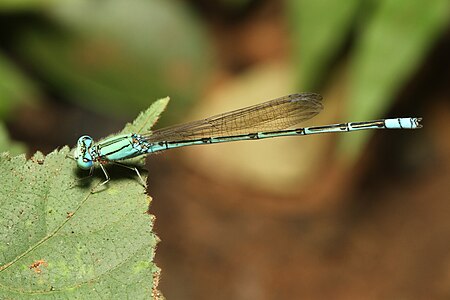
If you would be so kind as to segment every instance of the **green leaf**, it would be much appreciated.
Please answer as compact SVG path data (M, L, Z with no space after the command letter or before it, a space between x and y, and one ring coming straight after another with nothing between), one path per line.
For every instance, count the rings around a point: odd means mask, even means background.
M31 103L37 93L37 90L31 81L23 74L9 61L7 57L0 52L0 119L3 119L9 116L16 105L26 102Z
M352 120L363 120L383 117L387 108L399 90L421 63L429 50L446 27L449 22L450 2L446 0L399 0L393 1L389 0L377 1L376 9L361 31L353 58L352 83L350 90L349 109L349 115ZM369 131L356 134L342 136L340 153L350 159L354 158L361 149L368 137Z
M0 299L42 299L47 298L90 299L94 298L113 299L147 299L161 297L157 287L160 271L153 261L158 237L151 231L154 219L147 211L151 198L145 195L145 191L137 179L128 175L122 178L116 177L112 173L112 180L104 191L92 194L90 189L103 180L101 172L95 172L96 176L79 181L86 174L77 170L74 161L68 158L69 148L64 146L60 151L56 150L45 157L38 153L28 162L24 156L13 157L6 153L0 154L0 172L2 179L0 190ZM167 103L167 98L157 102L131 125L137 128L153 124Z
M56 0L4 0L0 1L0 11L9 11L28 10L43 7L48 5L53 2L58 1Z
M322 81L332 59L340 52L344 42L349 33L360 3L358 0L348 0L344 1L334 0L318 0L314 1L302 0L288 0L290 23L292 24L294 53L299 66L298 71L300 86L303 90L309 91L316 90Z
M154 1L140 0L124 0L96 1L72 0L56 2L45 10L45 17L49 18L53 26L29 28L19 39L16 49L33 68L41 76L69 100L101 113L122 116L131 116L148 107L148 100L170 93L178 99L169 115L187 107L195 100L199 98L212 65L210 53L203 28L186 6L179 2L159 0Z
M0 123L0 152L9 152L9 153L14 155L18 154L23 153L27 150L24 144L18 142L14 142L10 140L6 129L3 123Z
M125 127L121 132L122 134L131 133L141 133L149 131L155 125L163 111L164 111L171 98L167 97L158 100L153 103L146 111L140 113L138 117L131 123L127 123Z

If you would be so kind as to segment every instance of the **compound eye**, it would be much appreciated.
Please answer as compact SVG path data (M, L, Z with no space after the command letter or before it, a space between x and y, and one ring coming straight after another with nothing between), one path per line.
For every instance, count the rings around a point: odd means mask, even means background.
M76 159L78 167L82 169L90 169L93 165L93 161L92 157L90 153L90 149L93 143L93 142L92 138L86 135L79 137L77 144L77 147L74 152L74 158Z
M85 157L78 157L77 159L77 163L78 167L85 170L89 169L93 166L93 162L92 160Z
M82 146L88 148L92 145L93 141L93 140L90 136L84 135L79 138L77 143L79 147Z

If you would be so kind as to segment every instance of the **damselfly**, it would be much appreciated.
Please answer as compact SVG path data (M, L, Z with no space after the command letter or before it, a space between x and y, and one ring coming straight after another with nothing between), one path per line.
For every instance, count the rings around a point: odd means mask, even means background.
M81 169L91 169L91 175L95 164L99 165L103 171L106 178L99 186L106 184L111 179L103 165L113 163L135 170L142 182L138 169L119 163L120 161L147 154L179 147L247 140L254 140L286 136L299 136L322 133L343 132L371 129L414 129L421 128L421 118L412 117L384 119L370 121L345 123L290 129L294 126L317 115L323 107L321 102L322 98L319 94L311 93L303 93L285 96L263 103L196 121L160 129L142 134L132 133L114 136L95 143L91 137L86 135L82 136L78 139L77 146L74 152L74 158Z

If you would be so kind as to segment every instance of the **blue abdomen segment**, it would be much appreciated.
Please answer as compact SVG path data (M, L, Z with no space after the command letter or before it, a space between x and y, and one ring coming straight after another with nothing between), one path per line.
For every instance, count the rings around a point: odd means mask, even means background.
M97 145L97 150L99 158L103 160L111 161L122 160L135 157L147 153L150 146L148 142L143 139L140 135L136 134L127 134L125 135L121 135L109 138L99 142Z
M419 123L421 119L419 118L397 118L395 119L387 119L385 120L385 124L386 128L391 129L414 129L422 127Z

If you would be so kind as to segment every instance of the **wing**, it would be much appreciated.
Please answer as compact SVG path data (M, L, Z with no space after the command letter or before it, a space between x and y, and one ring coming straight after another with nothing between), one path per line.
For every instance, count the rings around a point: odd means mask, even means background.
M177 141L199 139L207 137L213 137L230 136L258 132L283 130L294 126L317 115L323 108L321 101L323 97L318 94L312 93L303 93L299 94L294 94L282 97L259 104L225 113L217 115L204 119L159 129L142 136L150 142L171 141Z

